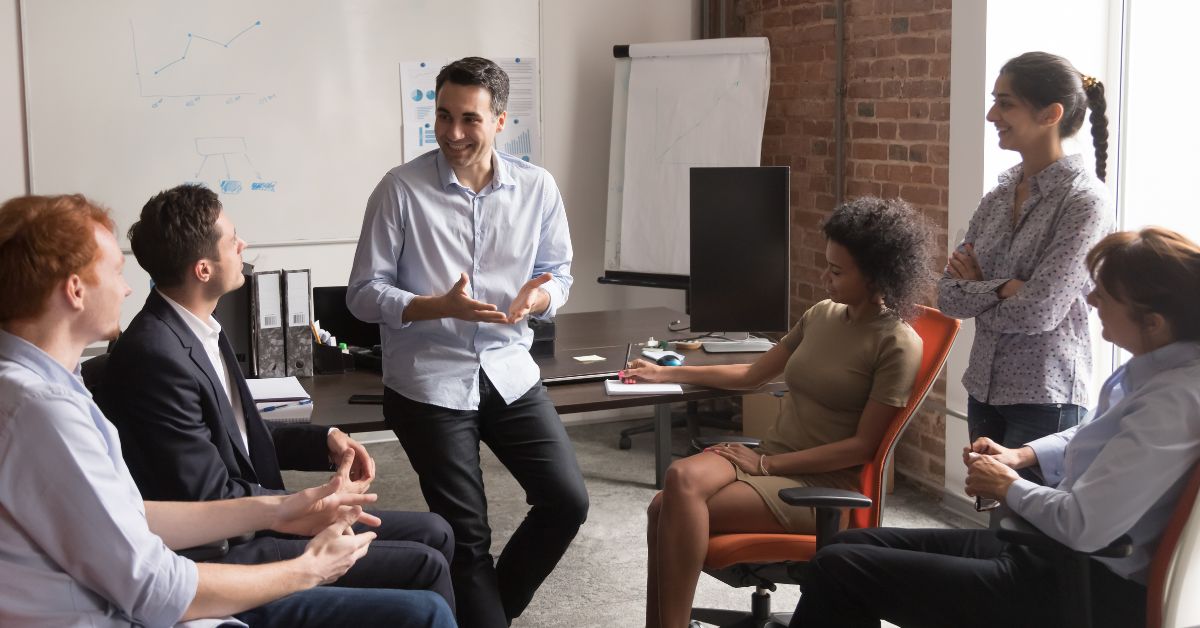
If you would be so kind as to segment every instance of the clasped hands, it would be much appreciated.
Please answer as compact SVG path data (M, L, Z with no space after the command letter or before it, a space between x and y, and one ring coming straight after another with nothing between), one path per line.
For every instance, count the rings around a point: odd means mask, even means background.
M1015 470L1023 465L1019 450L1002 447L987 437L981 437L963 449L963 461L968 470L965 486L965 491L968 496L993 499L1003 502L1010 486L1020 477Z
M448 292L440 297L446 316L467 321L514 324L521 321L533 311L545 309L541 302L548 304L549 295L540 287L550 281L552 277L550 273L544 273L526 282L518 291L511 304L507 313L500 312L497 306L470 298L467 292L468 278L465 273L460 273L460 278Z

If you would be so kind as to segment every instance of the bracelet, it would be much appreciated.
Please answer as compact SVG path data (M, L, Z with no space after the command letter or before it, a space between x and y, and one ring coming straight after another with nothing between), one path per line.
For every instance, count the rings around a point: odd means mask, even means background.
M765 468L764 459L765 461L765 454L761 454L759 461L759 467L760 475L765 476L769 476L770 474Z

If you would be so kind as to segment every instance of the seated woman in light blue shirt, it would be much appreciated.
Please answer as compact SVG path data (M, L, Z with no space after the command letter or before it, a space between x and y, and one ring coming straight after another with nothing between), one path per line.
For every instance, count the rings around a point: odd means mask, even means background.
M1200 256L1200 247L1178 234L1158 227L1108 235L1088 253L1085 264L1098 285L1087 299L1100 316L1104 337L1134 356L1103 385L1096 411L1081 425L1010 450L983 436L963 452L968 469L966 493L1005 501L1012 510L1052 538L1075 550L1094 551L1128 533L1134 547L1129 557L1098 559L1091 576L1093 615L1096 625L1129 627L1144 625L1147 571L1151 558L1190 472L1200 460ZM841 533L816 555L792 626L877 626L880 618L903 626L1060 626L1054 559L1032 550L1002 542L989 530L920 530L864 529ZM1019 477L1017 469L1039 466L1047 487Z

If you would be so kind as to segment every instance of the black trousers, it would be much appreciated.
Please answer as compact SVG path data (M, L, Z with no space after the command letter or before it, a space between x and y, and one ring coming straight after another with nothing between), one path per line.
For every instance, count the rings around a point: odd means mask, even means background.
M844 531L818 552L811 563L791 627L878 627L880 618L904 628L943 627L1056 627L1062 625L1058 603L1058 588L1053 561L1023 547L1001 542L991 530L927 530L879 528ZM1116 575L1101 565L1094 563L1091 575L1094 624L1126 628L1145 625L1145 587Z
M457 600L459 625L475 628L505 627L526 608L538 587L553 570L586 518L589 500L576 458L560 419L540 384L508 405L480 371L480 408L472 411L453 410L409 400L391 389L385 389L384 415L387 425L395 431L420 479L421 489L431 511L442 515L452 526L456 543L451 570ZM486 444L524 489L530 509L495 562L490 552L492 532L489 524L483 478L480 467L480 441Z
M333 584L338 587L387 589L429 590L442 596L452 610L456 607L450 572L454 549L454 538L450 526L443 518L433 513L413 512L370 511L383 521L379 527L371 528L356 523L355 532L370 530L378 533L365 556L359 559L344 576ZM271 533L261 533L247 542L231 546L229 553L220 562L239 564L257 564L294 558L302 554L308 542L307 538Z

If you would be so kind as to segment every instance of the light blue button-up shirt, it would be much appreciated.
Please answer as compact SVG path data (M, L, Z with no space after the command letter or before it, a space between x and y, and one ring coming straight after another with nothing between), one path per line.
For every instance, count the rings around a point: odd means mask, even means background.
M1120 576L1144 583L1149 563L1190 472L1200 458L1200 342L1178 342L1134 358L1111 375L1102 388L1097 408L1082 425L1030 442L1048 486L1040 486L1022 478L1009 488L1005 501L1016 512L1052 538L1077 550L1092 551L1103 547L1127 533L1135 546L1131 556L1119 559L1098 559Z
M468 295L506 312L521 286L533 277L549 272L553 279L542 286L549 296L549 307L540 317L550 318L567 299L572 280L570 273L572 250L565 210L559 190L549 172L507 154L493 152L493 181L476 194L460 183L439 149L388 171L369 198L347 291L347 306L360 320L381 324L385 385L409 399L450 409L478 410L480 368L509 404L540 381L540 371L528 353L533 337L524 320L516 324L475 323L451 318L403 323L402 312L415 297L445 294L464 272L469 276Z
M179 620L197 592L198 572L193 561L177 556L148 528L143 500L123 461L117 432L101 413L78 378L37 347L16 336L0 331L0 625L29 626L129 626L134 622L150 626L170 626Z

